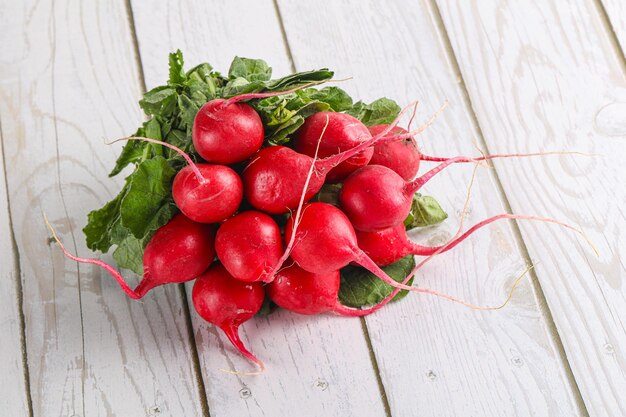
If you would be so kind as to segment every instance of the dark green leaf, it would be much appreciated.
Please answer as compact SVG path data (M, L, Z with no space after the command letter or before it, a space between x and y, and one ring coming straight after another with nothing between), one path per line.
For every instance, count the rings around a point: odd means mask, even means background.
M313 89L302 90L305 91L312 90L308 97L312 100L317 100L329 104L332 110L338 112L346 111L352 107L353 103L352 98L343 90L337 87L326 87L319 90Z
M162 137L161 132L161 127L157 119L156 118L152 118L146 123L145 128L145 134L147 138L155 139L160 141Z
M252 59L239 57L235 57L231 64L229 71L229 78L233 79L238 78L242 78L250 82L259 81L268 81L271 77L272 70L265 61L258 59Z
M165 158L158 156L151 159L146 160L139 164L128 180L128 190L121 201L120 212L122 225L128 229L136 238L140 239L164 224L173 216L175 209L170 202L171 194L171 181L175 173L174 169L170 166Z
M434 225L441 223L448 217L447 213L443 210L437 201L433 197L427 196L423 196L418 193L414 195L410 212L404 223L407 230L417 227L422 227Z
M88 222L83 231L85 235L87 247L93 251L98 250L106 253L114 242L111 236L113 226L119 219L119 212L122 198L127 191L125 187L120 194L101 208L97 210L91 211L88 215Z
M342 184L324 184L321 189L317 194L313 196L312 200L318 202L322 202L330 204L337 206L339 205L339 193L342 187Z
M183 69L184 63L182 52L178 50L174 53L169 53L169 79L168 84L173 85L181 85L185 82L187 78L186 74Z
M129 235L122 241L121 241L116 249L113 253L113 258L120 268L128 269L134 272L139 276L143 276L143 264L144 240L138 239L131 235Z
M147 143L145 142L134 140L129 140L124 146L116 162L116 165L108 176L112 177L118 174L129 164L139 162L142 158ZM133 136L144 136L146 131L142 128Z
M142 108L147 115L154 115L161 114L166 107L173 101L175 102L176 90L168 86L159 86L145 93L143 97L139 102L140 107Z
M342 304L352 307L361 307L380 303L386 297L391 294L394 289L391 285L385 283L379 278L364 268L353 266L347 266L341 270L341 283L339 295L339 299ZM401 282L405 279L415 266L414 256L410 255L401 259L394 264L381 268L397 282ZM403 289L394 297L393 301L396 301L406 296L409 292ZM411 284L414 278L412 278L407 285Z
M354 104L352 108L347 111L347 113L352 115L368 126L380 124L388 124L393 122L401 110L400 106L393 100L386 98L381 98L369 104L365 104L360 101Z
M193 122L197 113L199 109L199 106L187 97L181 94L178 99L178 105L180 113L180 116L184 126L186 126L189 130L193 126Z
M273 80L267 83L266 88L269 90L284 90L293 88L299 85L315 82L319 82L331 79L335 73L325 68L319 70L307 71L289 75L279 79Z
M250 82L244 78L238 77L228 82L221 92L224 97L230 97L238 95L259 92L265 89L267 83L259 81Z

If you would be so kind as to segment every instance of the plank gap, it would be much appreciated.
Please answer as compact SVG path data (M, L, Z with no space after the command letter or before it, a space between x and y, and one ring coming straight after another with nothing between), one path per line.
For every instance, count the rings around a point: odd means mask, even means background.
M530 280L537 306L543 317L551 341L560 359L573 394L574 400L582 415L588 417L589 413L567 357L561 338L555 323L553 315L548 305L544 292L534 269L529 272ZM466 107L477 132L479 142L487 155L491 154L475 111L461 70L436 0L427 0L432 17L439 33L444 50L454 73L459 78L459 85ZM526 244L523 238L517 221L513 220L509 222L512 227L513 234L522 256L527 264L533 264ZM494 163L491 168L497 191L507 213L512 214L512 209Z
M23 373L23 381L26 397L28 409L28 416L33 417L33 405L31 393L30 374L28 364L28 354L26 340L24 305L23 295L22 278L19 250L15 237L15 232L13 224L10 201L8 190L8 174L6 166L5 152L3 144L2 121L0 117L0 151L2 155L2 170L4 177L4 184L6 192L7 213L10 233L11 246L13 255L13 260L15 268L13 275L17 298L16 302L18 309L18 321L21 352Z
M602 0L594 0L593 2L595 6L602 24L603 25L610 44L616 55L623 73L626 74L626 56L623 47L626 47L626 45L622 46L619 41L615 28L603 3Z
M197 384L196 384L200 401L200 406L203 416L210 417L208 401L203 376L201 371L199 355L195 339L191 317L191 306L186 295L184 285L178 285L181 298L182 305L186 307L182 309L187 330L187 336L190 346L192 354L191 361L193 370ZM141 84L142 94L147 91L145 76L136 29L135 20L132 8L131 0L125 0L125 5L130 32L133 43L133 48L139 80Z
M140 52L138 38L136 32L135 20L132 8L131 0L125 0L125 7L133 46L134 56L138 74L138 77L142 88L142 92L147 92L147 87Z
M360 317L361 326L365 337L371 361L376 377L377 382L380 392L381 398L383 402L385 413L387 417L392 417L391 409L385 387L381 377L379 366L374 352L370 336L365 317Z
M210 408L208 403L208 399L206 395L206 388L202 374L197 346L197 342L194 335L190 309L190 304L186 293L184 284L180 284L178 287L180 291L183 305L187 306L187 308L183 309L185 322L188 329L189 342L192 352L193 358L192 363L194 372L196 375L196 379L199 392L200 404L203 416L210 417Z
M293 74L296 72L296 68L290 45L287 36L283 19L277 0L273 0L274 9L279 23L280 30L284 45L287 56L290 63L290 67Z

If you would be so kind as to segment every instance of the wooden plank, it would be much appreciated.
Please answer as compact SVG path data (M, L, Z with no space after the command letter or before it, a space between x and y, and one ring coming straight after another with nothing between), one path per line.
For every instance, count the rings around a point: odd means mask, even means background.
M519 213L534 213L557 218L582 228L597 246L600 254L597 258L585 242L570 233L538 224L521 224L522 234L533 259L539 261L537 273L589 414L593 416L626 415L626 313L625 302L626 216L622 207L626 201L625 175L623 157L626 153L625 130L626 79L595 6L590 1L521 3L510 1L460 2L441 0L439 5L477 117L491 152L541 150L571 150L600 154L594 157L566 156L530 160L504 161L497 163L497 170L513 210Z
M24 341L22 335L22 324L20 318L21 305L19 292L20 280L19 268L16 262L17 256L13 248L12 235L5 182L4 171L0 171L0 333L2 337L0 343L0 375L9 376L0 379L0 409L8 415L18 416L22 415L26 416L29 410L27 384L23 359ZM0 169L4 166L2 152L0 152ZM0 151L2 150L0 124Z
M613 30L622 50L622 55L626 49L626 2L619 0L601 0L605 10L611 26L609 30Z
M478 312L425 296L414 295L387 308L366 320L393 416L441 416L464 415L496 416L523 415L577 415L581 414L560 357L546 328L547 324L529 282L525 281L507 308L497 312ZM416 99L423 99L417 120L425 120L447 97L451 104L441 117L419 140L426 153L440 155L477 154L472 142L479 136L464 103L463 94L441 43L441 34L430 16L428 2L399 1L386 3L383 9L377 1L354 1L307 4L278 1L296 65L299 69L324 65L336 70L339 78L354 76L353 80L341 85L356 96L368 100L387 95L403 103ZM505 298L515 278L524 268L524 261L511 228L505 223L498 223L478 233L470 240L435 260L420 274L419 285L439 290L482 305L497 305ZM434 195L451 215L444 225L413 234L414 239L431 244L442 243L456 231L472 167L454 166L423 189L425 193ZM467 226L504 210L491 171L482 168L478 173ZM311 49L311 39L315 39L315 47Z
M48 243L49 234L42 220L42 212L46 212L63 240L72 251L89 257L81 232L88 211L100 206L120 189L123 178L107 179L120 146L106 147L102 140L131 133L143 119L136 103L141 91L124 1L119 0L101 7L94 3L76 3L65 1L5 2L0 24L1 39L7 40L0 45L0 72L1 76L0 109L10 205L23 276L23 297L34 416L108 416L153 415L159 410L171 415L201 415L199 391L193 369L191 335L186 323L180 288L159 289L139 303L127 300L112 278L99 269L66 260L56 246Z
M275 313L267 319L256 318L242 326L242 334L252 350L265 361L269 369L263 376L253 377L232 376L219 369L249 370L250 366L230 346L228 341L214 328L204 322L192 311L195 333L211 414L217 416L233 415L240 416L285 416L289 415L308 416L333 415L350 416L385 415L384 406L360 322L336 317L302 317L284 312ZM190 66L206 60L224 72L235 55L263 58L271 64L278 75L289 72L289 63L272 1L245 1L210 3L201 1L179 2L133 1L133 9L143 65L149 88L166 80L167 51L182 48Z

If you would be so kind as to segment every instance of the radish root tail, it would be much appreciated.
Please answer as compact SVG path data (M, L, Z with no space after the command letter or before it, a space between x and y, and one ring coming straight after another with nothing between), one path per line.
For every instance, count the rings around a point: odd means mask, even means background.
M68 251L58 237L54 229L49 222L45 213L43 215L44 221L51 233L54 239L57 243L66 257L80 263L87 263L97 265L104 269L113 276L127 296L133 299L140 299L145 294L145 290L142 294L131 289L125 281L121 274L110 265L100 260L91 258L82 258L74 255ZM140 284L138 288L142 285Z
M223 326L221 329L235 348L245 357L255 364L258 368L258 371L254 372L242 372L223 369L219 370L226 373L237 375L250 376L260 375L265 372L266 369L265 364L248 350L240 339L238 326Z

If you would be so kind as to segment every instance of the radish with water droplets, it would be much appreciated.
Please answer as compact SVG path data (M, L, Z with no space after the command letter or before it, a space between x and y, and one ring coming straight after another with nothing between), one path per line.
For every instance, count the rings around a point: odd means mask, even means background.
M289 94L310 86L316 83L308 83L289 90L267 93L252 93L238 95L227 99L217 98L209 101L202 106L195 116L192 127L192 139L195 149L202 158L209 162L228 165L244 161L260 149L264 140L264 126L260 116L252 106L240 101L254 99L258 99Z
M340 286L340 271L333 271L316 274L305 270L294 263L276 273L275 280L266 286L267 293L271 300L279 306L287 310L304 315L312 315L330 312L348 316L360 316L371 314L374 310L359 310L340 304L338 297Z
M420 153L414 138L407 138L402 140L385 140L385 139L373 146L373 152L372 157L369 162L369 165L379 165L384 166L394 171L407 182L412 179L417 175L420 165ZM388 125L376 125L368 128L372 135L376 135L386 129ZM398 135L408 133L405 129L397 126L390 133L390 135Z
M239 336L239 328L241 324L247 321L257 313L263 304L265 293L262 283L258 282L245 282L233 278L220 263L215 263L209 270L195 281L192 292L192 302L197 313L206 321L220 328L226 335L233 345L240 353L264 370L264 364L250 352L244 345Z
M272 274L284 251L281 233L279 227L272 217L264 213L256 211L245 211L225 221L220 227L217 232L215 243L218 258L231 275L237 279L250 282L257 281L267 282L273 278Z
M354 117L345 113L329 112L318 112L308 117L296 133L293 148L298 152L313 157L320 141L318 154L319 158L325 158L350 149L371 138L372 135L364 124ZM374 150L370 147L340 163L329 171L326 176L326 182L334 183L342 180L357 169L368 164ZM379 133L385 129L380 129Z
M423 175L412 181L408 182L395 172L387 167L375 165L369 165L358 170L346 179L339 194L339 200L341 208L346 214L356 229L364 231L371 231L382 230L402 223L408 215L411 208L413 196L421 187L435 175L449 165L457 162L455 157L432 169Z

